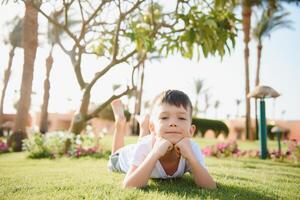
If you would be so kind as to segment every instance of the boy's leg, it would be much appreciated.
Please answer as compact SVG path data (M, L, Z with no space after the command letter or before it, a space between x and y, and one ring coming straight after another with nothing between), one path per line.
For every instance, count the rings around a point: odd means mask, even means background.
M112 100L111 104L115 120L115 128L113 136L112 150L112 154L116 152L116 151L124 146L124 138L126 122L126 118L125 118L123 105L120 99L117 99L113 101Z
M149 122L150 118L149 114L147 114L143 116L138 115L135 117L139 124L140 130L139 135L139 139L140 139L145 136L149 134L150 133L149 128Z

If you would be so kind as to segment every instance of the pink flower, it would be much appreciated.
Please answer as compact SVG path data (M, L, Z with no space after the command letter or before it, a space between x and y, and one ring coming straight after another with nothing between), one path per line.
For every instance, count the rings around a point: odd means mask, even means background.
M202 151L205 156L211 156L212 154L212 150L211 146L206 146L208 147L205 147Z

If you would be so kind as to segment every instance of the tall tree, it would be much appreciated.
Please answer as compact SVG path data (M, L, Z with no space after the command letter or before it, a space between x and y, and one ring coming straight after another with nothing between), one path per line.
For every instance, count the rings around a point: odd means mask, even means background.
M249 47L250 37L251 23L252 7L257 5L261 5L263 3L268 3L270 8L275 9L277 8L278 2L281 2L294 3L299 6L299 0L284 0L280 1L276 0L242 0L241 5L242 3L242 20L244 39L244 53L245 75L245 85L246 115L245 125L246 129L246 137L252 140L255 138L254 134L251 130L251 118L250 103L250 99L246 96L249 94L250 90L250 86L249 79L250 81L249 66L249 58L250 54Z
M48 107L50 95L50 74L52 67L54 60L53 62L53 57L52 55L53 49L56 43L58 43L58 39L63 33L62 29L59 29L51 23L48 22L47 39L49 49L49 54L47 58L46 59L46 77L44 81L44 89L43 102L41 108L40 120L40 124L39 128L41 133L46 133L48 130ZM59 10L59 11L51 13L51 15L54 19L58 20L62 18L62 10ZM71 26L72 25L76 25L76 22L72 21L70 21Z
M4 73L4 80L0 103L0 129L2 126L2 116L4 113L4 105L7 87L9 82L13 60L15 49L18 47L23 48L22 41L22 31L23 21L19 17L15 17L12 22L9 22L15 24L13 30L9 33L9 37L7 43L8 43L12 46L11 47L9 54L9 58L8 65Z
M260 85L260 81L261 61L263 44L262 42L265 37L270 37L272 32L278 29L283 28L291 28L290 23L291 25L291 21L284 19L290 14L282 11L281 7L280 10L278 5L271 4L268 8L263 11L254 28L253 29L253 36L254 38L257 42L257 62L256 71L255 82L255 86L259 86ZM258 134L258 126L257 105L257 99L255 99L255 117L256 133L256 137Z
M41 108L40 120L40 124L39 128L41 133L46 133L48 130L48 108L50 93L50 74L52 67L53 63L53 59L52 54L53 46L51 46L51 49L48 56L46 60L46 77L44 81L44 89L43 102Z
M250 53L249 49L250 37L251 23L252 7L258 4L262 1L258 0L242 0L242 21L244 40L244 58L245 78L245 86L246 116L245 124L246 132L246 137L251 140L255 139L254 138L254 134L251 131L251 111L250 100L247 96L250 91L250 87L249 60Z
M172 10L163 11L160 1L146 0L132 0L118 1L108 0L100 2L99 1L64 1L61 5L54 1L50 1L57 5L52 8L63 9L64 17L63 21L58 21L48 15L46 11L37 7L35 8L52 23L59 28L63 30L69 39L65 44L62 40L58 43L68 56L72 62L77 81L82 91L82 99L80 107L73 120L70 130L78 135L83 130L88 120L98 116L98 113L108 105L114 99L124 95L131 91L135 86L131 84L122 92L118 95L113 95L93 110L89 110L91 92L95 84L102 78L113 68L121 64L127 64L132 67L127 68L132 72L147 58L157 55L166 55L177 52L187 58L193 58L195 51L199 57L201 49L205 58L209 54L218 54L223 56L230 40L234 44L236 33L236 19L234 13L226 7L218 6L214 7L210 3L198 0L191 2L178 0ZM82 61L86 54L93 54L105 60L92 80L87 81L82 73ZM80 21L80 25L72 28L69 26L70 12L80 13L71 19ZM70 43L74 45L70 48Z
M22 140L27 137L26 126L28 122L29 116L29 110L31 102L32 84L34 68L34 64L38 43L38 11L32 6L37 2L26 0L25 3L25 13L23 27L23 33L24 57L23 72L22 76L21 93L17 111L14 130L8 141L9 146L15 151L22 151ZM40 4L35 4L35 6L40 6Z
M136 116L140 115L141 111L142 103L143 87L144 83L144 75L145 65L145 61L143 61L138 68L137 77L137 87L136 87L134 92L135 96L135 103L134 114L132 118L132 129L133 135L138 135L139 133L139 129L137 120L135 119L135 115Z
M281 28L291 28L290 24L291 25L292 21L290 20L285 19L289 14L290 13L279 11L274 11L270 12L269 10L264 10L261 15L260 19L258 20L256 25L253 29L253 36L254 38L257 42L257 63L255 81L255 86L258 86L260 83L261 60L261 59L263 44L262 42L265 37L270 37L272 32Z

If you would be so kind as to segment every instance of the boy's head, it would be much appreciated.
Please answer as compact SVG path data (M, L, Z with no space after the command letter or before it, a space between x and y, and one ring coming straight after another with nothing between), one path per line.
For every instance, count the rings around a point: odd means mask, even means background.
M193 108L189 97L184 92L177 90L168 90L163 92L162 92L157 96L154 99L152 103L151 111L151 115L154 112L157 107L163 104L167 104L178 107L182 107L189 112L191 120L192 118Z
M155 134L166 139L175 144L183 138L192 136L195 130L195 126L191 124L192 120L192 112L193 110L191 102L188 96L184 92L177 90L168 90L159 94L153 101L150 122L150 131Z

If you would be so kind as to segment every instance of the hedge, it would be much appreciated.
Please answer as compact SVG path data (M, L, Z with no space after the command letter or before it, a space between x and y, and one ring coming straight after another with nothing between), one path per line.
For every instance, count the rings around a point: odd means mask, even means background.
M202 138L207 130L211 130L215 132L216 133L216 137L218 137L218 135L222 133L226 136L229 134L229 129L227 125L222 121L218 120L207 119L197 118L193 117L192 122L196 127L196 130L195 135L199 134L200 133Z

